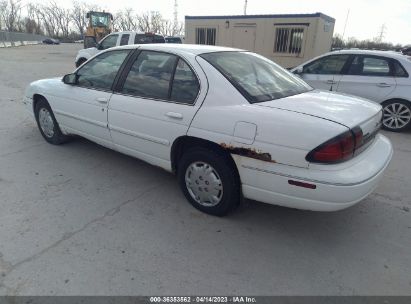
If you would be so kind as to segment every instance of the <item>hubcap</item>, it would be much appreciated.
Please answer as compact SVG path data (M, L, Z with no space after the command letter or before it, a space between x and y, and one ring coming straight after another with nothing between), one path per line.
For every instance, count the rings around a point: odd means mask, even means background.
M408 124L411 120L411 113L410 109L406 106L400 103L393 103L384 107L383 114L383 125L391 129L398 129L402 128Z
M210 165L204 162L194 162L187 168L185 176L185 181L187 189L191 196L195 201L201 205L208 207L216 206L221 201L223 194L223 188L222 181L219 175L215 169Z
M48 109L44 108L41 108L39 112L39 124L44 134L49 138L53 137L54 133L54 122L52 118L51 114Z

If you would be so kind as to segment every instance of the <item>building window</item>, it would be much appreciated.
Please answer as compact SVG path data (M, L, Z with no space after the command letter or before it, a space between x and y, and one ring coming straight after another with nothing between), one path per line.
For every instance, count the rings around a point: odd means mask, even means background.
M215 45L216 43L216 28L196 28L196 44L211 45Z
M276 28L275 37L274 52L278 53L299 54L302 52L303 39L304 33L304 28Z

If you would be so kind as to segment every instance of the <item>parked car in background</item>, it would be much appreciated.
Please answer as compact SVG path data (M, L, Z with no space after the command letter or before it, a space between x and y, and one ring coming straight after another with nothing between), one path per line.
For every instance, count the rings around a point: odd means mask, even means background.
M314 88L330 91L334 91L354 95L368 99L383 105L383 115L382 122L385 129L392 131L403 131L411 126L411 58L395 52L385 51L353 50L346 50L334 51L315 58L296 67L290 71L298 75Z
M177 174L184 195L193 206L209 214L224 215L238 205L241 197L296 208L321 211L333 211L347 208L362 200L374 190L392 156L392 146L387 138L378 133L382 114L381 106L363 99L313 89L303 81L270 60L254 53L223 47L179 44L149 44L118 47L104 51L88 61L74 72L63 77L33 82L26 90L24 102L36 120L43 139L52 144L62 144L71 134L80 135L104 146L138 158Z
M402 54L409 56L411 56L411 46L408 46L406 47L401 50Z
M112 47L125 45L136 44L162 43L166 43L164 36L153 33L147 32L141 32L125 31L123 32L115 32L108 35L102 40L94 47L80 50L76 56L75 63L76 67L78 67L92 57L102 51Z
M167 36L166 38L165 36L166 43L172 43L181 44L183 43L181 37L177 37Z
M61 42L57 39L47 38L43 40L42 43L45 44L50 44L59 45L60 43Z

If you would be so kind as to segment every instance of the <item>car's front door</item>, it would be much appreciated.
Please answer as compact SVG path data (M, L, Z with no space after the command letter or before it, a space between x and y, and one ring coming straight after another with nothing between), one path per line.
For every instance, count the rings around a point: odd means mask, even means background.
M199 72L202 85L200 90L200 82L190 65L183 59L173 54L144 50L137 54L132 63L125 71L110 101L108 112L109 129L116 149L124 153L137 157L150 163L167 169L171 169L170 154L171 145L177 137L186 135L190 124L204 97L206 90L205 86L206 80L204 75ZM194 59L191 64L196 65Z
M328 90L332 91L336 89L338 82L342 75L341 75L349 57L349 55L345 54L340 54L336 55L331 55L320 58L316 60L305 65L302 72L299 77L303 78L308 84L317 89Z
M390 59L385 57L364 55L356 55L353 59L345 75L343 75L338 85L337 90L339 92L351 94L372 100L379 103L385 100L385 97L389 95L395 89L396 85L395 77L394 77L392 64Z
M76 72L78 82L74 85L68 85L64 84L57 97L57 101L53 109L60 124L67 130L72 133L81 135L103 145L111 147L112 143L107 124L107 111L108 103L112 94L112 87L114 80L130 50L118 50L102 53L84 65Z

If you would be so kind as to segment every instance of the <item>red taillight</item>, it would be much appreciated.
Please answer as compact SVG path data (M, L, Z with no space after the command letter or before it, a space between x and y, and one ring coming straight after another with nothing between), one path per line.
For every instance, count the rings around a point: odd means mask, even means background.
M325 163L335 163L347 160L351 158L354 154L355 149L361 145L363 136L361 128L357 127L352 130L353 131L348 131L330 140L319 146L312 151L307 155L306 160L310 162Z

